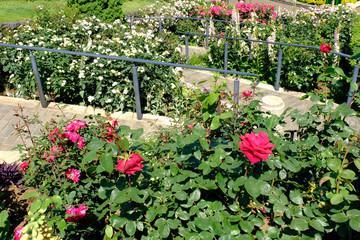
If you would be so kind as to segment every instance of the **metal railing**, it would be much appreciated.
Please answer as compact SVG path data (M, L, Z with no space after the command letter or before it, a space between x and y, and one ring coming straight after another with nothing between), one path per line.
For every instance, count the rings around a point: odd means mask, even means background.
M200 70L213 72L217 72L236 75L236 79L234 81L234 102L238 104L239 98L239 92L240 82L238 77L239 75L244 76L256 77L257 79L256 86L260 81L258 75L251 73L230 70L209 68L207 67L201 67L183 64L179 64L166 62L155 61L143 59L131 58L98 54L81 52L64 50L45 48L28 46L11 44L0 43L0 47L3 47L30 50L30 57L35 78L37 86L42 107L46 108L48 104L45 98L35 56L32 51L43 51L64 54L79 56L84 56L88 57L109 59L130 62L132 63L133 81L135 96L136 111L138 120L142 120L142 113L140 99L140 95L138 75L137 68L135 63L150 64L166 66Z
M225 39L224 52L224 69L227 70L228 48L228 40L234 40L254 42L265 44L281 45L281 46L278 52L278 59L277 66L276 81L274 87L275 90L278 91L280 86L281 68L282 64L283 50L283 46L303 48L319 50L320 52L320 47L311 46L298 44L294 44L277 42L266 41L242 38L238 38L222 36L218 36L205 34L192 33L188 32L179 32L178 34L185 35L185 50L187 62L189 57L188 35L201 36L215 38L221 38ZM356 59L356 63L353 68L352 77L351 81L356 84L357 79L359 71L359 59ZM352 94L354 91L351 86L349 88L347 102L347 106L350 106L351 102ZM351 57L351 55L333 51L328 52L342 57L349 58ZM225 74L224 76L226 76L226 72Z

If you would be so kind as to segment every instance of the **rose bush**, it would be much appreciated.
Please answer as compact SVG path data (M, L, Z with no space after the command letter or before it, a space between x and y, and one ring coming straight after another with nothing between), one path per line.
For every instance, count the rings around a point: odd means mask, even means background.
M188 100L191 105L188 109L187 117L172 129L160 131L145 138L140 138L142 130L131 130L125 126L118 127L114 120L90 116L83 120L85 127L77 130L86 143L83 149L62 135L75 121L70 120L49 126L42 137L33 139L35 146L27 148L28 153L21 158L30 163L26 175L26 185L38 187L37 198L30 208L28 220L21 234L45 234L64 239L96 238L113 239L135 238L140 239L182 239L198 237L202 239L254 239L292 239L328 239L332 233L339 237L359 237L360 227L359 193L357 172L360 168L360 139L357 132L348 126L346 119L360 115L343 105L336 106L330 100L325 104L316 104L305 114L289 109L279 116L259 111L259 102L252 99L257 93L253 88L251 97L242 97L240 106L232 103L232 94L223 83L216 83L212 90L195 89ZM65 149L51 162L47 162L42 156L44 150L53 148L53 129L57 128L55 143ZM70 168L80 170L79 182L70 181L63 172ZM283 129L286 117L291 118L298 126L291 134ZM112 134L109 139L109 126Z

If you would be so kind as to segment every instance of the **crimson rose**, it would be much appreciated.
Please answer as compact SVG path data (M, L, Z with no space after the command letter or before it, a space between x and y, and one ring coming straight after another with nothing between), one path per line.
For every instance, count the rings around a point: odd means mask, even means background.
M327 44L323 44L320 46L320 50L324 53L327 53L331 51L332 49L330 46L330 44L326 45Z
M124 159L118 160L118 163L116 167L117 170L125 173L126 174L133 174L138 171L141 171L144 166L144 165L140 162L145 161L139 154L132 154L129 159Z
M240 136L242 142L239 142L240 149L249 159L252 164L253 164L262 160L266 161L268 158L269 154L273 154L271 150L271 148L275 147L277 146L271 143L270 142L267 133L263 132L258 132L260 133L256 134L253 132L249 134L247 134L244 136Z

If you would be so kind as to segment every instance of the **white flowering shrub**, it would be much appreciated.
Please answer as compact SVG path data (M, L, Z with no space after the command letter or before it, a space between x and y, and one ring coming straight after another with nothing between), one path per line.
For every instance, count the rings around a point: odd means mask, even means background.
M47 48L86 52L115 56L121 56L167 62L179 62L180 54L175 50L178 45L177 39L169 35L164 38L159 37L150 29L135 28L131 29L119 21L111 23L105 23L94 17L82 19L68 19L64 16L56 16L50 22L39 19L9 32L4 32L2 42ZM133 88L132 63L123 61L84 57L38 51L35 54L44 90L46 94L53 92L57 101L101 107L109 111L126 110L135 110L135 100ZM143 111L162 113L166 111L167 105L172 106L172 100L181 98L179 86L180 73L168 67L148 64L137 64ZM0 68L3 73L1 78L9 95L24 97L36 98L36 85L32 70L29 51L25 50L9 48L0 48Z

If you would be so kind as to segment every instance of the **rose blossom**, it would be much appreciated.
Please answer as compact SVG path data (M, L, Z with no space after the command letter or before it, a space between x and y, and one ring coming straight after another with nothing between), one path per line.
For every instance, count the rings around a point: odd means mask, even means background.
M332 49L330 46L330 44L326 45L327 44L323 44L320 46L320 50L324 53L327 53L331 51Z
M22 236L21 231L23 227L23 226L16 228L14 232L14 240L20 240Z
M240 149L249 159L252 164L253 164L262 160L266 161L268 158L269 154L273 154L270 148L277 147L269 141L267 133L263 132L258 132L260 133L256 134L253 132L249 134L247 134L244 136L240 136L242 142L239 142Z
M145 161L139 154L132 154L129 159L124 159L118 160L118 163L116 167L117 170L125 173L126 174L133 174L138 171L141 171L144 166L144 165L140 162Z
M77 221L82 219L86 214L87 210L87 207L86 207L83 202L79 208L73 208L72 209L71 204L66 211L66 214L70 214L73 215L66 218L67 221L70 222L76 223Z
M187 127L191 130L193 130L194 126L193 124L189 124Z
M253 96L252 95L252 92L250 91L245 91L243 92L242 93L242 94L244 98L249 97Z
M81 128L85 128L86 126L85 122L79 121L75 119L72 122L66 125L65 129L69 131L75 131L75 132L79 130Z
M26 173L28 167L30 162L29 163L25 161L23 162L22 162L20 166L18 167L20 167L22 171Z
M68 179L75 181L73 182L78 182L79 180L80 175L80 171L76 169L71 169L71 168L69 169L65 172Z

